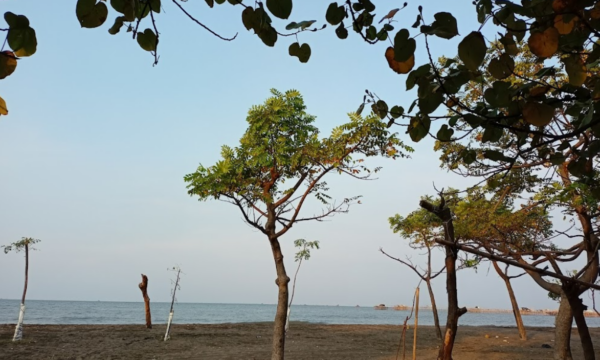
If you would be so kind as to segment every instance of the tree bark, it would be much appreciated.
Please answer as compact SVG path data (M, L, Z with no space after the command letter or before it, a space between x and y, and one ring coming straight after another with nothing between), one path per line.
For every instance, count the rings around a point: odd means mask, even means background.
M278 302L274 325L271 360L284 360L285 338L285 327L288 309L288 299L289 295L288 290L288 284L290 279L287 275L283 260L283 256L278 239L275 237L269 237L270 242L276 269L277 277L275 282L278 287Z
M426 283L428 290L431 302L432 309L437 338L440 340L442 339L442 335L440 326L439 319L436 302L435 299L431 284L431 280L427 279Z
M501 270L496 261L491 260L496 271L505 283L510 300L517 327L519 332L520 338L523 340L527 340L527 336L525 328L522 319L519 306L515 296L514 291L511 284L510 279L507 274Z
M576 323L581 342L585 360L595 360L595 354L593 344L590 333L584 315L585 307L582 302L581 298L579 298L578 294L570 291L565 291L565 293L568 298L569 304L572 310L572 313Z
M25 278L24 289L23 291L18 320L13 338L13 341L18 341L22 339L23 322L24 318L25 306L25 301L28 284L28 254L29 252L28 243L25 243L25 261L26 259L25 268Z
M151 317L150 306L150 299L147 293L148 279L146 275L142 274L141 273L142 278L142 282L139 284L139 288L141 289L144 300L145 306L145 311L146 327L149 329L153 328L152 327Z
M572 310L566 295L561 292L561 299L559 309L555 321L555 343L554 360L573 360L570 347L571 335L571 331L573 319L573 315Z

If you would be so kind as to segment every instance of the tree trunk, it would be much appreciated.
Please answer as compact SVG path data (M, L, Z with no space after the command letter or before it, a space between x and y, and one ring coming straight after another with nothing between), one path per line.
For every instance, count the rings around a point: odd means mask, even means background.
M458 307L457 285L456 272L456 251L449 246L445 246L446 250L446 257L445 261L447 274L447 279L446 284L448 296L448 312L444 339L443 344L439 351L438 360L452 360L452 353L458 326L458 318L465 313L467 309Z
M24 318L25 306L25 301L28 283L28 243L25 243L25 257L26 261L25 268L25 278L24 289L23 291L18 320L13 338L13 341L18 341L22 339L23 322Z
M593 344L585 318L584 314L585 308L582 301L576 293L570 291L564 293L567 293L569 304L571 307L573 316L574 316L581 342L585 360L595 360L595 356Z
M510 299L513 312L521 340L527 340L527 336L525 328L522 319L520 311L508 274L503 272L498 265L497 262L492 260L492 263L496 271L500 277L504 280ZM506 269L508 270L508 266Z
M142 274L141 273L142 278L142 282L138 285L141 290L143 295L145 306L145 312L146 326L149 330L150 329L152 328L151 316L150 307L150 299L147 293L148 279L146 275Z
M442 335L440 326L439 319L436 302L435 299L431 284L431 279L428 278L426 281L427 286L431 302L432 309L437 338L440 340L442 339Z
M566 295L562 292L559 309L555 321L555 345L554 360L573 360L570 347L571 332L573 317L572 310Z
M269 238L275 263L277 275L276 284L278 287L278 302L274 325L271 360L284 360L285 338L285 327L288 310L288 284L290 280L286 272L283 260L283 256L278 239L274 237Z

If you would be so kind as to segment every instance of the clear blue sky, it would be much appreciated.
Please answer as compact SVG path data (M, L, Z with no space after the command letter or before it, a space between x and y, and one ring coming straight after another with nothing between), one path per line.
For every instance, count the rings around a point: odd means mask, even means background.
M168 0L158 18L161 63L152 68L152 57L138 47L128 32L112 36L106 33L116 15L112 11L106 24L98 29L81 29L75 16L75 1L30 1L4 0L1 9L27 15L38 34L38 51L33 57L20 60L16 73L2 82L0 93L8 103L10 114L0 119L0 243L6 244L26 236L41 238L40 251L31 254L29 299L140 301L140 272L150 276L149 293L153 301L167 301L170 295L169 267L180 265L185 272L178 300L188 302L276 303L275 271L267 239L244 223L236 207L215 201L200 203L187 195L183 175L194 171L200 162L208 166L218 159L221 144L235 145L245 129L247 109L269 97L269 88L300 90L323 133L347 120L346 113L356 109L366 88L391 102L408 108L415 94L405 92L405 78L390 71L383 56L387 44L367 45L352 34L346 41L337 40L332 30L301 34L300 41L312 44L312 57L307 65L286 54L292 38L280 38L275 48L268 48L242 26L239 9L226 4L210 10L202 0L182 4L213 29L227 37L240 32L235 42L222 42L191 22ZM372 162L385 166L375 183L334 176L329 181L336 197L364 195L362 204L327 222L297 225L282 241L289 273L295 270L293 239L321 240L322 249L315 252L300 274L295 303L344 305L409 304L418 279L407 269L379 254L379 246L395 256L411 255L416 263L423 259L390 230L386 219L396 213L406 214L417 208L420 196L433 193L433 187L465 187L464 180L441 170L430 139L416 145L412 159ZM501 280L484 266L478 272L466 271L459 275L459 296L461 305L508 308L510 304ZM0 298L19 298L22 290L23 257L13 254L0 256ZM459 31L465 35L477 26L471 1L435 1L424 3L428 18L438 11L451 11L459 21ZM555 307L543 290L526 277L514 281L520 305L532 308ZM316 20L323 25L326 1L296 1L291 20ZM411 26L417 13L415 3L397 15L396 28ZM432 46L438 54L454 55L457 41L433 40ZM403 2L378 1L377 19ZM442 276L434 283L439 302L445 307L445 285ZM417 50L417 65L426 61L424 51ZM442 255L438 252L436 262L441 265Z

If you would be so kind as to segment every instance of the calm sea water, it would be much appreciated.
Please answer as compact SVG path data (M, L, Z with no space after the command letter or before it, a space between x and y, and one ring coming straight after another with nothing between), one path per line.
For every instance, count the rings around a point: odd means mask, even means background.
M26 303L25 324L145 324L144 306L142 302L57 301L28 300ZM240 304L175 303L174 323L227 323L250 322L268 322L273 321L276 309L276 305ZM370 307L294 305L292 309L291 320L327 324L402 324L409 311L377 310ZM514 326L513 314L467 313L460 318L460 325L481 325ZM0 324L16 323L18 316L19 300L0 300ZM170 303L152 302L151 306L153 323L158 324L167 322ZM554 317L529 315L522 317L526 326L554 327ZM421 309L419 313L419 325L433 325L432 311ZM600 318L586 318L590 327L600 327ZM445 323L446 311L440 311L441 323Z

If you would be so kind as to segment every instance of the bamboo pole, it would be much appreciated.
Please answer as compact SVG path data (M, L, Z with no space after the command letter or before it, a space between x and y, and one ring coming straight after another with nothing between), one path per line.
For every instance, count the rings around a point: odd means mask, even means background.
M417 338L418 317L419 307L419 291L420 291L419 287L417 287L416 292L416 303L415 316L414 327L413 348L413 360L416 360L416 356Z

